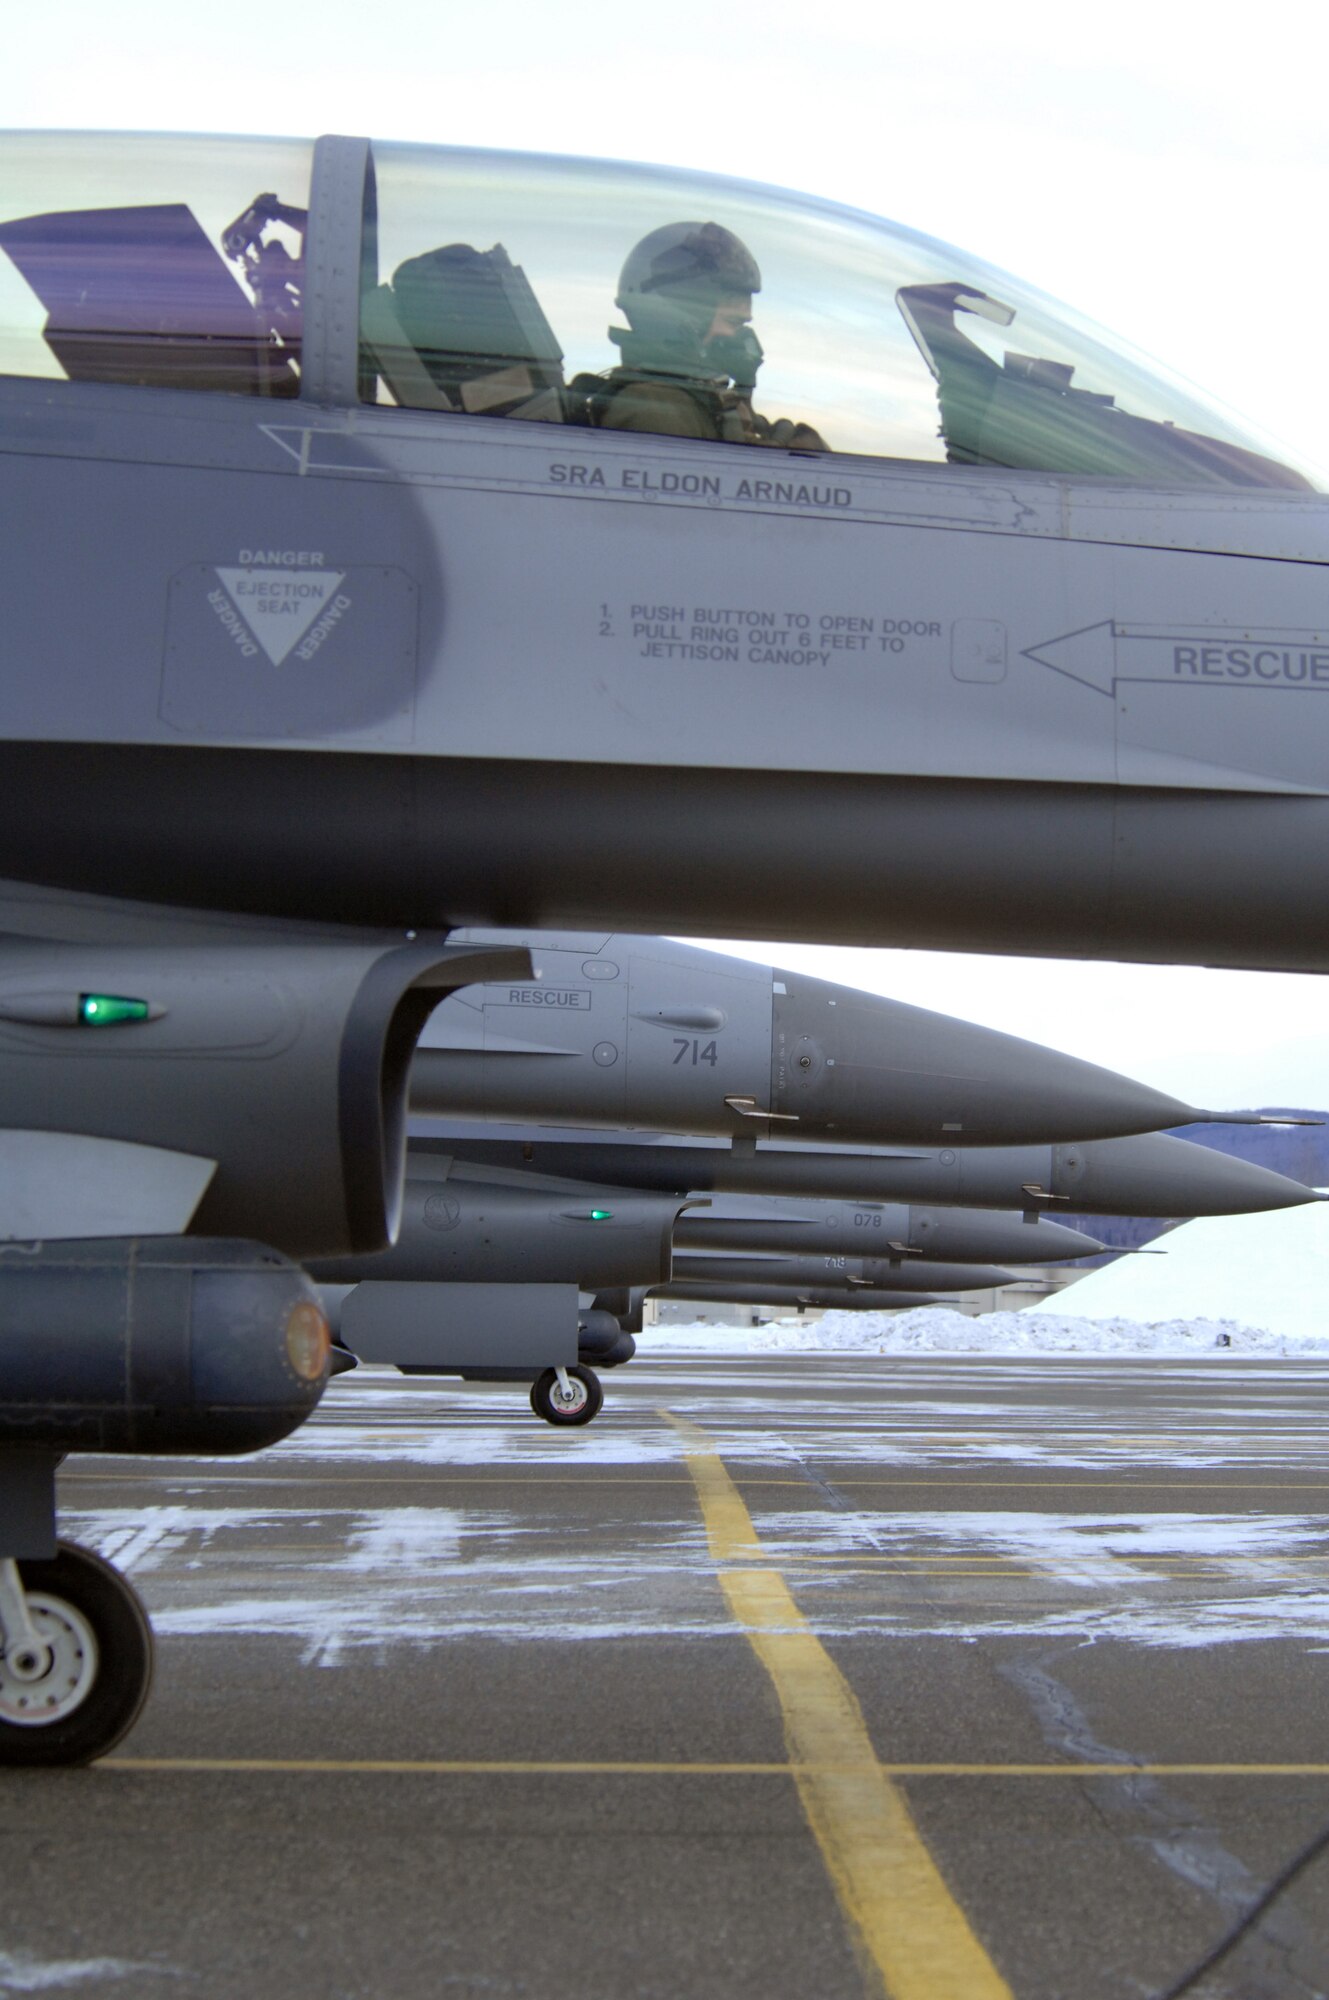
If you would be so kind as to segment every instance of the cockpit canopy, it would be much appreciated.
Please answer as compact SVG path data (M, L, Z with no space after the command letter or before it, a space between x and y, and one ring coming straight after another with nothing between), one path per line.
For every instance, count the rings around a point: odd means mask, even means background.
M53 134L9 134L0 148L0 373L265 395L297 395L301 320L299 246L307 212L312 145L302 142Z
M677 170L388 143L370 145L362 179L347 185L327 176L311 223L314 145L295 141L16 133L0 143L0 373L267 397L298 397L306 316L338 302L306 297L305 246L311 231L361 227L361 272L344 277L359 320L361 401L450 417L616 428L614 398L625 382L646 383L628 427L745 446L756 442L925 465L1011 468L1145 484L1305 488L1314 482L1197 393L1054 302L966 254L872 217L796 194ZM761 285L750 297L751 322L700 349L702 361L633 354L634 330L617 302L624 264L643 238L684 222L740 245ZM692 398L704 417L680 423L678 395Z

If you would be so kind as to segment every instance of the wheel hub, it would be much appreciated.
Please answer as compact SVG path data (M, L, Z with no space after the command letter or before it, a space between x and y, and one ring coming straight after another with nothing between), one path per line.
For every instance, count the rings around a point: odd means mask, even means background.
M97 1676L99 1659L97 1642L90 1624L75 1607L61 1599L40 1593L28 1593L27 1604L32 1627L46 1653L45 1671L32 1671L42 1663L26 1645L0 1657L0 1721L19 1726L40 1727L58 1722L78 1708L89 1694Z

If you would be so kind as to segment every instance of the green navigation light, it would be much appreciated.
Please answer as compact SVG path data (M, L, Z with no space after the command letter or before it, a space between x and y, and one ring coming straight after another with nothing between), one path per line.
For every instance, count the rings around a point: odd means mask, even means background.
M613 1219L612 1211L597 1208L590 1210L590 1220L597 1221Z
M150 1019L150 1003L142 999L110 994L81 994L79 998L79 1018L82 1023L94 1026L105 1026Z

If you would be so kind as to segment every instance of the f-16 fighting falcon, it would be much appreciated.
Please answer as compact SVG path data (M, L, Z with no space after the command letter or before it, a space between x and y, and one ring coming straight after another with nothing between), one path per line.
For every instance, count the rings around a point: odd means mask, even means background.
M642 1298L663 1283L692 1275L675 1250L794 1252L857 1265L868 1251L900 1291L982 1288L1007 1281L1007 1273L986 1268L990 1259L1048 1263L1088 1257L1102 1247L1094 1238L1054 1222L986 1212L733 1196L695 1206L682 1195L556 1179L526 1170L468 1165L424 1141L411 1145L402 1225L396 1245L384 1253L310 1263L340 1336L342 1366L357 1358L392 1363L417 1372L458 1373L472 1379L535 1381L532 1404L547 1421L589 1422L601 1405L593 1364L616 1366L632 1357ZM723 1275L751 1281L752 1273L734 1264ZM760 1274L775 1283L781 1271ZM840 1281L827 1269L824 1284Z
M1258 1122L1258 1113L1195 1113L1168 1095L1054 1050L941 1014L779 968L763 966L661 938L467 929L452 935L458 947L529 950L536 977L479 984L439 1005L422 1034L410 1077L412 1112L637 1127L681 1133L928 1144L943 1139L964 1146L1095 1138L1152 1131L1191 1120Z
M0 467L7 672L0 687L0 1224L17 1250L0 1271L0 1758L79 1762L111 1747L145 1698L150 1656L142 1612L114 1571L56 1545L53 1467L68 1450L240 1447L298 1422L327 1377L327 1328L295 1260L387 1248L401 1197L408 1062L431 1005L461 984L521 978L521 950L463 962L447 935L459 924L701 932L1315 969L1329 964L1329 637L1322 610L1329 509L1312 476L1040 293L958 251L816 199L670 170L372 142L16 134L0 148ZM637 350L645 298L691 327L721 419L710 436L608 423L623 366L695 396L698 357ZM697 236L741 244L753 288L696 322ZM692 267L628 261L663 228Z
M960 1209L1018 1208L1025 1214L1185 1217L1241 1214L1301 1205L1319 1199L1313 1188L1270 1168L1164 1132L1077 1144L987 1147L845 1146L787 1138L699 1143L644 1131L589 1131L541 1126L504 1127L480 1121L421 1120L430 1133L411 1148L416 1165L431 1150L479 1165L663 1191L817 1197L844 1201L921 1203Z

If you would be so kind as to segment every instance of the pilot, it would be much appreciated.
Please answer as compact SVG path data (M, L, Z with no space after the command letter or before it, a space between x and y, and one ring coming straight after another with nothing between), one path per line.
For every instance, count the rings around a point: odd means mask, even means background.
M751 324L753 294L761 288L761 273L750 251L733 232L714 222L682 222L656 228L627 255L615 302L628 320L628 328L611 327L608 335L621 351L622 363L605 378L595 378L591 399L592 421L604 428L817 450L828 448L812 427L784 419L774 423L754 412L751 397L763 351Z

